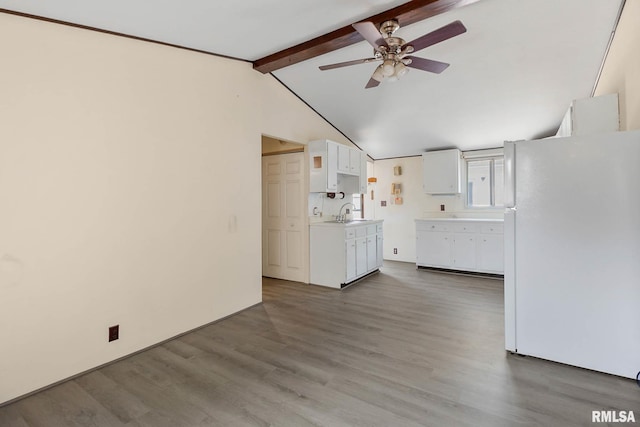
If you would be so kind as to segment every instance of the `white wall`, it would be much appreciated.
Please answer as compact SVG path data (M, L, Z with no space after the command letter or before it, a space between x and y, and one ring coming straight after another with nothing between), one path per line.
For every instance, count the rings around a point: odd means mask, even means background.
M261 133L301 142L324 137L345 143L342 136L269 75L260 75L250 64L0 13L0 245L0 403L115 359L260 302L261 298L261 240ZM121 339L107 343L107 327L119 323Z
M620 130L631 130L640 129L640 56L637 51L640 46L640 27L637 20L640 15L640 2L631 0L626 2L613 40L595 92L595 96L618 92L619 97L620 119Z
M384 219L384 259L411 262L415 262L416 237L414 220L418 218L439 217L502 218L503 214L502 210L476 209L466 209L464 195L451 195L435 196L424 194L422 186L422 156L380 160L374 162L373 174L377 179L377 183L368 187L374 190L373 210L375 219ZM391 193L391 183L399 183L402 187L402 205L397 205ZM402 170L402 175L394 177L394 166L400 166ZM445 204L445 212L440 211L440 204ZM386 201L386 207L381 206L382 201ZM393 253L393 248L397 248L397 254Z

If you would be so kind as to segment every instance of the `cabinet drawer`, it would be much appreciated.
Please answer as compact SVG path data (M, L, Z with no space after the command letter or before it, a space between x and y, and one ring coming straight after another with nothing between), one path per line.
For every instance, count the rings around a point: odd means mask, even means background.
M373 225L368 225L366 228L367 232L366 230L367 235L373 235L377 233L377 228L375 224Z
M377 224L376 228L376 232L378 233L382 233L383 229L383 225L381 224Z
M503 224L501 223L499 223L494 224L483 224L481 228L481 233L486 234L503 234Z
M356 237L355 229L353 228L346 228L345 231L345 239L352 239Z
M458 224L453 224L451 227L451 231L462 233L475 233L479 230L477 224L467 223L460 223Z
M417 230L420 231L447 231L451 230L449 225L445 223L428 222L424 222L420 221L422 222L417 222Z
M367 228L366 226L364 227L356 227L355 229L356 237L365 237L367 233Z

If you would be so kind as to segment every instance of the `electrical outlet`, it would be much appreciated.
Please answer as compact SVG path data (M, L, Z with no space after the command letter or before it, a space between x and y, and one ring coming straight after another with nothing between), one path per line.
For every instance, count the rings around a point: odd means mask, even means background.
M440 205L440 210L443 211L445 211L445 205L443 204Z
M108 341L110 342L119 339L119 325L117 325L109 327L109 332Z
M393 254L397 254L398 252L397 248L393 248Z

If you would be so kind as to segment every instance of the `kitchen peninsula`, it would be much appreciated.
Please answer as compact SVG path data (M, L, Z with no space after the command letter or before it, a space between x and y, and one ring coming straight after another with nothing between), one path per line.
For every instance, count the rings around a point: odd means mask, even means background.
M310 225L310 283L340 289L378 270L383 261L382 253L383 247L383 220L351 220L346 222L332 221L314 223Z

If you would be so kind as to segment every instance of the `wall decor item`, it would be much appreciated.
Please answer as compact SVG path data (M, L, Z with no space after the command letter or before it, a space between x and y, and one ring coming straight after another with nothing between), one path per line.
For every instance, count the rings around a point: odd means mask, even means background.
M397 195L401 194L402 190L401 189L402 185L399 183L392 183L391 186L391 194L393 195Z
M394 166L394 176L398 176L402 175L402 167L400 166Z

